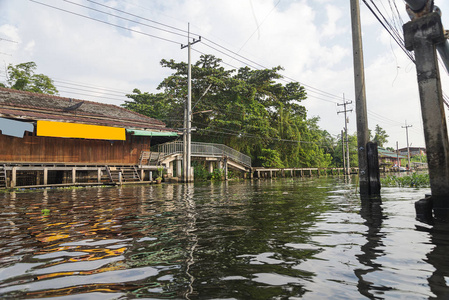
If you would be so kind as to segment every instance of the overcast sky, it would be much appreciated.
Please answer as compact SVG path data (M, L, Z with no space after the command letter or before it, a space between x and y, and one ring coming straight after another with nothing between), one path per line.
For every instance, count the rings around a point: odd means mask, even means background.
M321 127L335 136L344 128L344 116L336 113L342 110L343 94L347 101L354 101L354 89L349 0L132 0L69 0L0 0L0 55L1 59L0 81L5 82L5 69L7 65L33 61L37 64L37 71L54 79L61 96L120 105L128 98L122 96L137 87L142 91L155 92L159 83L170 73L160 66L160 59L173 59L177 61L187 61L187 49L181 50L181 44L188 42L185 36L189 22L191 33L203 36L203 41L193 46L192 61L196 61L202 53L211 54L222 59L226 68L237 68L247 65L254 68L281 66L285 69L282 73L288 81L297 81L306 86L309 98L301 103L307 108L309 117L319 116ZM415 66L362 2L361 9L365 65L367 103L370 130L378 124L390 135L387 146L396 147L396 140L401 148L406 146L405 122L412 126L409 130L409 140L412 146L425 146L423 133ZM402 22L408 21L403 0L375 0L374 2L389 22L402 33ZM434 0L443 12L443 24L449 25L449 5L448 1ZM351 105L353 112L349 114L349 133L356 132L355 106ZM443 91L449 94L448 73L442 68ZM118 15L125 19L120 19L112 15Z

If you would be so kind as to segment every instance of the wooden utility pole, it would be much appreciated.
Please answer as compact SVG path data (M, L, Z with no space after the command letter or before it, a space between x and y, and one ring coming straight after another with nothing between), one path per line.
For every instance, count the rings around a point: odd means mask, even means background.
M369 135L367 115L365 85L363 55L363 51L361 33L359 0L351 0L352 37L353 41L354 76L357 125L357 136L359 168L359 173L360 195L375 195L380 188L380 183L370 183L370 178L376 178L379 176L370 176L368 169L367 144L369 141ZM370 187L374 184L378 184L379 188L372 191ZM371 168L372 171L376 171L375 168Z
M190 24L188 24L188 45L181 45L181 49L188 48L188 95L185 110L184 128L183 143L184 148L183 151L183 182L189 182L193 181L193 173L191 169L191 133L192 129L191 122L192 115L191 108L191 55L191 45L201 41L201 37L197 40L193 39L193 42L190 42Z

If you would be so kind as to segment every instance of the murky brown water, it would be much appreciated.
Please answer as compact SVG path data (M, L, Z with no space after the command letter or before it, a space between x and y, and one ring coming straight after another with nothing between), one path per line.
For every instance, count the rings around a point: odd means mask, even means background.
M59 299L131 299L135 298L158 299L374 299L444 299L449 297L449 229L441 225L434 228L416 221L413 203L421 198L428 190L384 188L382 192L382 204L363 204L355 193L355 184L346 184L339 178L269 180L187 185L161 185L114 188L92 188L68 190L49 190L0 195L0 299L26 299L52 297Z

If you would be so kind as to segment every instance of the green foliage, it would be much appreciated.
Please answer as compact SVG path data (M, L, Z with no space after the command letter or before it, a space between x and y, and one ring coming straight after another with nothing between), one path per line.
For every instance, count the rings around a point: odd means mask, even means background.
M356 167L358 166L358 162L357 139L357 133L352 134L354 135L348 135L349 144L350 162L350 166L352 167ZM343 158L342 139L344 142L345 138L343 135L343 139L340 134L337 141L337 142L335 146L335 150L333 154L332 161L333 166L338 167L343 167ZM345 146L346 148L346 144L345 142Z
M376 142L379 147L384 147L382 146L388 142L387 138L389 137L389 136L384 129L382 129L377 123L375 130L375 135L373 141Z
M209 179L209 173L204 165L200 163L194 162L192 162L194 170L194 180L197 181L204 181Z
M307 119L306 108L299 103L307 98L306 90L298 83L288 83L284 85L279 83L281 67L259 70L253 70L247 67L236 70L226 70L221 65L221 60L211 55L202 55L198 61L192 65L192 125L197 128L192 137L193 141L225 144L252 157L253 166L272 165L290 167L326 167L332 162L333 148L333 140L328 133L318 127L318 118ZM183 128L184 105L187 95L187 63L170 60L161 60L161 66L171 70L172 74L163 80L158 87L161 92L157 94L143 93L136 89L128 97L132 100L125 103L125 107L143 114L163 120L171 128ZM268 154L267 149L276 151ZM277 153L274 158L272 153Z
M259 158L262 162L262 166L268 168L284 168L284 166L280 158L278 151L269 149L262 149L261 156L260 154Z
M422 174L414 173L410 176L388 176L384 178L381 178L381 184L387 186L410 187L420 188L421 187L430 187L429 175L427 174Z
M420 155L416 155L412 157L411 158L411 162L427 163L427 156L424 154L418 154Z
M212 173L211 172L210 174L205 165L199 162L193 162L194 168L194 177L195 181L207 181L205 180L219 181L224 180L224 171L221 169L214 169Z
M219 181L224 180L224 171L221 169L214 169L212 173L209 174L209 179L215 181Z
M22 63L15 66L10 64L7 69L8 76L7 79L8 87L13 89L33 92L46 94L57 95L58 91L54 84L52 79L45 75L41 74L36 74L34 73L37 67L34 62L28 62L26 63Z

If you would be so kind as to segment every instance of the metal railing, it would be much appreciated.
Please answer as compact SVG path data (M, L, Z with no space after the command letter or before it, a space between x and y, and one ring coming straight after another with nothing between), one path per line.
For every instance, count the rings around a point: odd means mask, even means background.
M232 148L225 145L219 144L208 143L192 142L191 153L192 156L203 157L221 157L225 156L231 159L236 162L248 167L251 167L251 158L248 156ZM176 141L158 145L158 152L163 153L162 157L163 156L167 156L175 154L183 153L183 141Z

